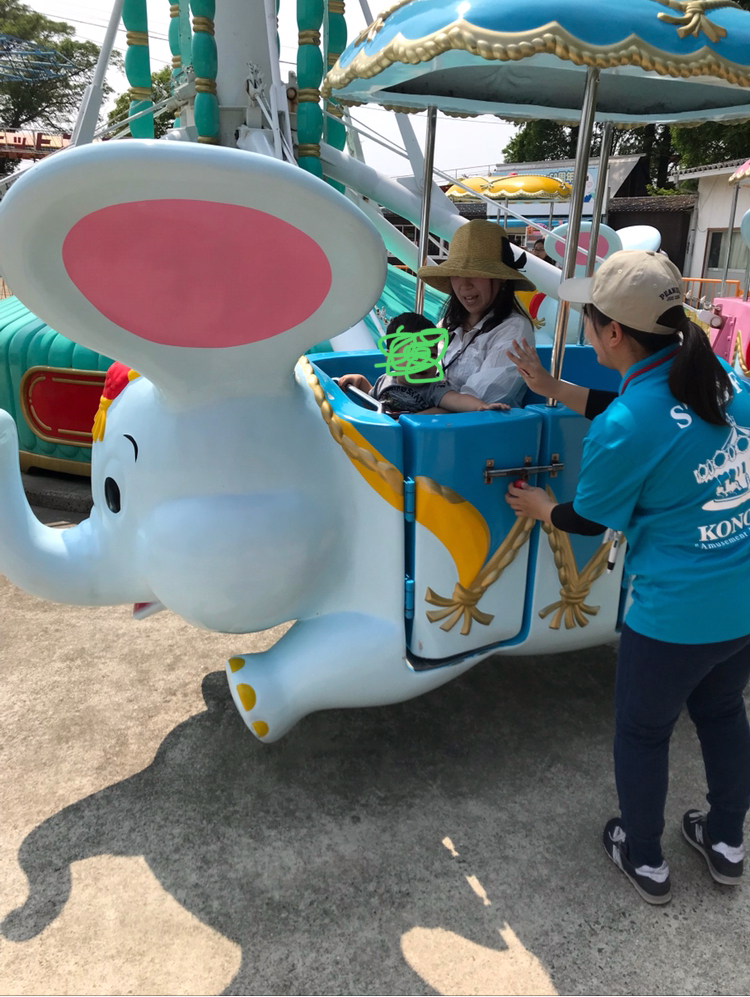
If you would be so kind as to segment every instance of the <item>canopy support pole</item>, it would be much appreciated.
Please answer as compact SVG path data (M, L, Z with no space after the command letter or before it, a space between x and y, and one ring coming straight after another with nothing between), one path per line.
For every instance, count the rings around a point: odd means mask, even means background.
M103 99L103 86L117 31L121 19L124 0L115 0L91 83L86 87L73 131L70 146L76 146L91 143L97 126L98 118Z
M728 233L728 242L720 295L722 298L726 293L726 284L730 267L730 260L733 241L734 225L735 225L740 187L740 183L736 183L734 188Z
M436 127L437 115L437 108L433 106L428 109L427 116L421 210L419 242L419 266L427 265L429 242L429 228ZM416 288L415 312L422 314L424 308L425 290L424 282L418 278Z
M600 80L600 70L595 67L588 67L578 139L569 222L562 268L562 280L571 279L575 272L590 150L594 126L598 88ZM553 377L560 379L562 371L570 309L570 302L560 301L552 355L551 370ZM556 407L557 399L548 398L547 403L548 407Z
M594 275L597 259L599 236L606 195L608 190L608 172L614 134L614 125L610 121L604 125L602 136L599 173L592 212L592 224L590 237L586 276L590 278ZM579 342L582 346L584 340L583 321L580 329Z
M602 137L600 160L599 177L596 189L593 207L590 249L587 265L587 277L593 276L596 264L599 235L608 181L608 170L613 140L614 128L613 124L608 122L604 126Z

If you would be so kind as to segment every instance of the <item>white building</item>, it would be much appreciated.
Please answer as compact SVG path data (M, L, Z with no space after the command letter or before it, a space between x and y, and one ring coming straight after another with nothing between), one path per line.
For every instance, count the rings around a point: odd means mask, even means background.
M698 200L695 208L684 272L686 277L722 281L729 245L728 235L735 185L728 182L730 177L742 164L744 160L736 160L679 171L679 180L698 180ZM728 279L738 281L743 290L747 287L750 251L740 236L739 226L746 212L750 211L750 179L741 182L732 235ZM706 287L704 293L710 290Z

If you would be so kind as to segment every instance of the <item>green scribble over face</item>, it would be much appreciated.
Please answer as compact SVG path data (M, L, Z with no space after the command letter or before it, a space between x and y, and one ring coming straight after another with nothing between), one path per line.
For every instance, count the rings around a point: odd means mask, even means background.
M445 380L445 375L439 363L445 354L448 343L448 334L446 330L435 328L410 332L399 326L395 333L383 335L377 342L377 347L386 358L386 363L375 364L377 368L385 367L387 375L401 377L407 382L414 384L439 382Z

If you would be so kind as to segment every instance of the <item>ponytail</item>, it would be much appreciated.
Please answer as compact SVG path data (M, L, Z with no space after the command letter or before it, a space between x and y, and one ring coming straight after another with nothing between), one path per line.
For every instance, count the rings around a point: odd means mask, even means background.
M688 407L703 420L712 425L729 425L726 413L727 406L733 397L734 391L729 375L712 350L708 337L698 326L689 319L682 308L672 309L659 319L660 324L672 325L671 317L679 322L676 326L682 337L682 343L670 370L669 386L674 397Z
M675 330L674 334L648 333L632 329L620 323L624 333L637 343L647 356L673 345L679 346L670 370L669 387L674 397L689 408L700 418L712 425L729 425L725 409L735 393L729 375L712 350L708 337L687 315L679 304L658 317L658 324ZM598 330L613 320L589 303L584 309Z

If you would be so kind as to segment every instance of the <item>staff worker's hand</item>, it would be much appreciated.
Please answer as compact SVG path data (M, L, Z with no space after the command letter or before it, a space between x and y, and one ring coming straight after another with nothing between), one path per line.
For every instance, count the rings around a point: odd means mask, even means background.
M528 485L526 482L517 482L509 486L505 499L514 511L517 517L529 517L549 523L551 512L557 503L552 500L544 489Z
M533 391L546 397L553 397L555 387L558 383L543 366L535 348L530 346L524 338L520 344L513 339L513 350L507 350L507 357L515 364L528 387Z

